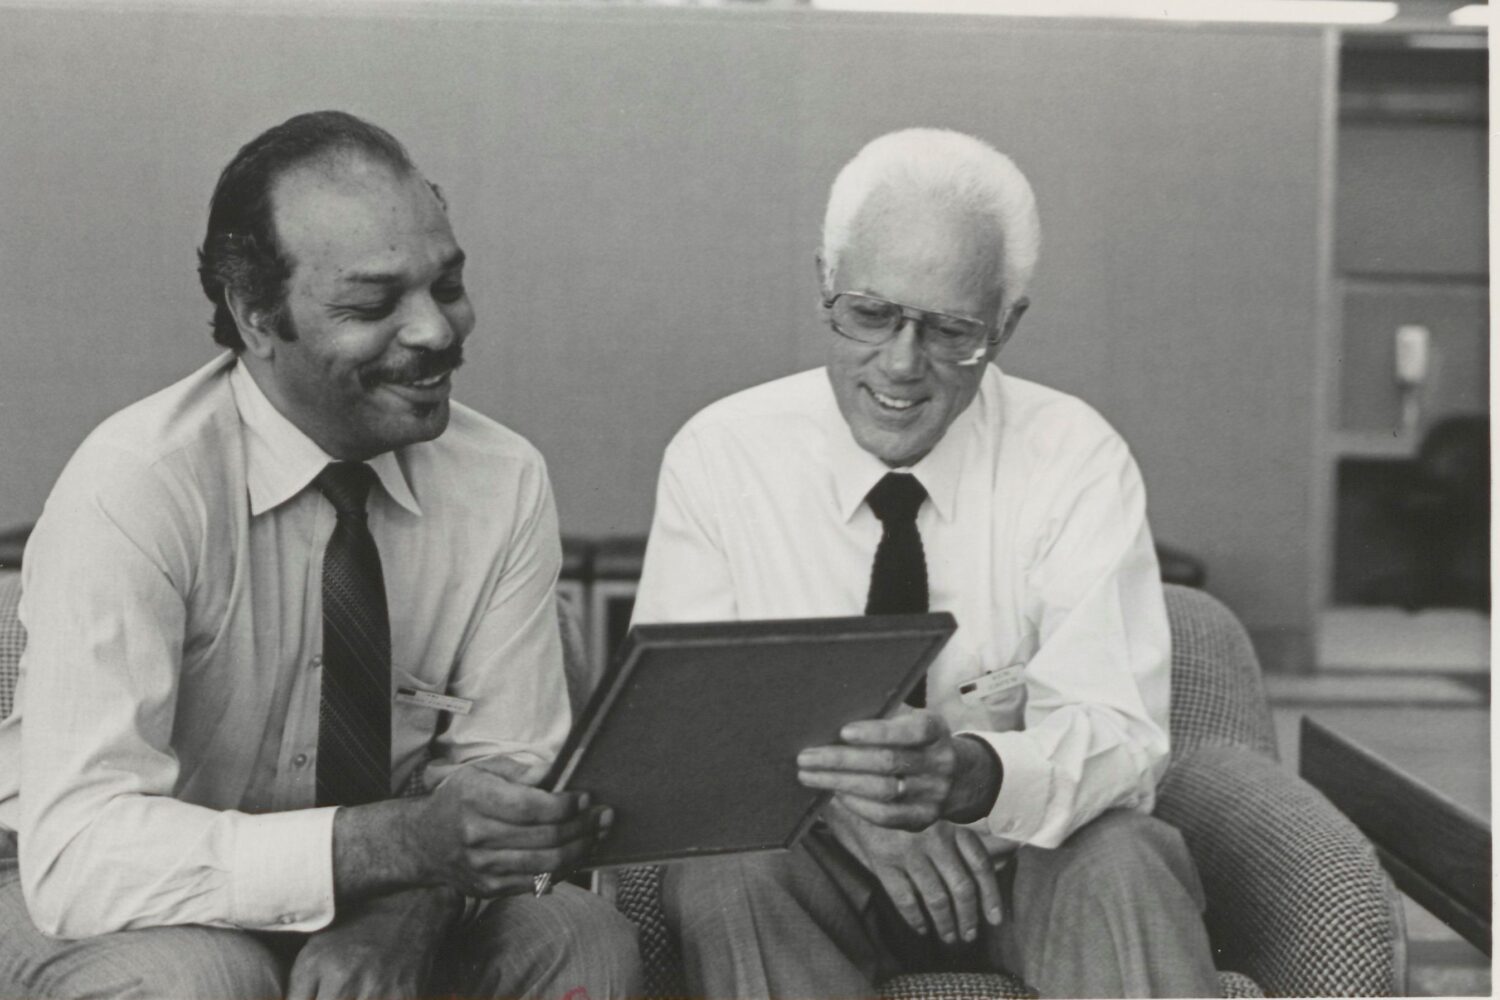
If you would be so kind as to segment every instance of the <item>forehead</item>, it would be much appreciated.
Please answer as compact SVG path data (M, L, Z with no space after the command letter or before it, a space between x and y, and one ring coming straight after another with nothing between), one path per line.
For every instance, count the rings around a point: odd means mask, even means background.
M302 276L332 280L350 271L409 271L449 259L458 248L446 215L426 181L414 171L402 173L359 156L341 156L333 160L298 165L278 178L272 190L272 207L278 240Z
M990 220L934 198L885 192L873 193L855 218L850 238L840 257L837 280L839 287L867 291L911 305L943 311L974 312L1000 295L996 283L1002 252L1000 235Z

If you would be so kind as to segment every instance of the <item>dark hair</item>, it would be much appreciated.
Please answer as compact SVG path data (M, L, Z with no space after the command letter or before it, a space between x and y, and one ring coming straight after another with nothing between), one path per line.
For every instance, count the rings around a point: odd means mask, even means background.
M232 289L254 308L270 311L277 334L288 340L293 334L285 312L286 284L295 264L281 248L275 229L271 196L276 180L289 169L310 161L351 153L365 156L405 175L415 169L403 145L385 130L342 111L318 111L297 115L257 136L241 148L220 175L211 200L206 235L198 252L200 285L214 307L213 340L238 352L245 347L225 295Z

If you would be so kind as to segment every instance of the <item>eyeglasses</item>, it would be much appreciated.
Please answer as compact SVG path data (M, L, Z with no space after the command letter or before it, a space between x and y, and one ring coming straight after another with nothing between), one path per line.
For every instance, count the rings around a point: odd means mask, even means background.
M842 292L824 300L833 329L842 336L872 346L880 346L891 340L909 319L916 324L922 348L932 360L967 366L979 363L991 344L1000 338L996 326L974 319L914 308L860 292Z

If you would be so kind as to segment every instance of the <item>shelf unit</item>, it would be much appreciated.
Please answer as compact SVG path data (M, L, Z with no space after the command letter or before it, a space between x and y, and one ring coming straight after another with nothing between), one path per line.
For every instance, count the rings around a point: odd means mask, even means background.
M1318 606L1317 666L1336 670L1356 661L1368 667L1482 669L1469 642L1425 660L1392 644L1384 658L1363 647L1357 654L1341 646L1351 614L1363 623L1385 614L1392 634L1411 631L1412 616L1398 609L1359 606L1379 589L1360 576L1382 573L1382 557L1401 550L1400 525L1381 513L1381 497L1409 472L1425 432L1445 416L1488 413L1487 70L1483 36L1344 32L1339 35L1339 68L1325 181L1329 195L1326 241L1327 279L1317 442L1320 468L1318 550L1312 555ZM1427 378L1413 392L1417 408L1410 410L1396 377L1396 329L1407 324L1428 329Z

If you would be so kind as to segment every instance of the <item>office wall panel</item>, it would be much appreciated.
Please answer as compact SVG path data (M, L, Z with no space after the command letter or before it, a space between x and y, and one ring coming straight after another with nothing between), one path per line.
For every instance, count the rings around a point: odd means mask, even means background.
M1256 626L1306 626L1320 104L1326 50L1317 31L1198 29L780 11L431 6L419 15L342 8L317 14L0 8L0 435L0 522L33 518L68 453L99 418L212 356L193 258L213 177L236 146L270 123L308 107L345 106L392 129L448 194L481 320L457 394L527 434L549 455L565 529L576 534L646 529L657 461L665 440L697 407L734 389L821 361L828 334L818 327L813 259L823 198L837 166L871 136L907 124L940 124L977 132L1011 152L1036 181L1046 234L1033 311L1004 360L1010 369L1084 395L1129 436L1146 473L1158 535L1205 557L1213 585Z

